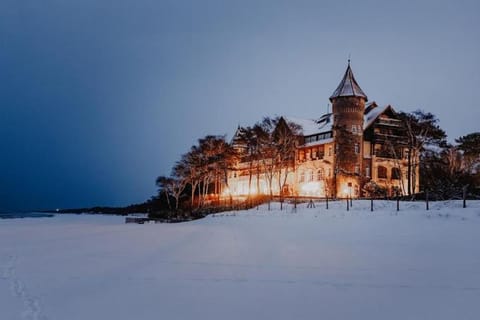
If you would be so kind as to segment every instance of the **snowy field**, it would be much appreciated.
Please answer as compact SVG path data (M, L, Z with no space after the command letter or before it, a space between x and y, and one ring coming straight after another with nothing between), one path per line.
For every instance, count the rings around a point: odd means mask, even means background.
M354 201L352 209L347 213L344 203L331 203L328 212L322 203L309 210L304 203L294 213L291 206L284 211L263 209L214 215L198 221L176 224L124 224L124 218L111 216L65 215L49 218L0 220L0 319L85 320L129 319L381 319L480 319L480 202L468 202L469 208L462 210L460 202L431 202L430 211L426 212L424 203L401 203L401 212L395 212L395 202L375 202L375 212L370 213L368 201Z

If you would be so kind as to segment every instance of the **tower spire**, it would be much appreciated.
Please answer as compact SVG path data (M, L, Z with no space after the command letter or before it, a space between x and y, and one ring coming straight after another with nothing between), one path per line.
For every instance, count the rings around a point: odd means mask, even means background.
M354 77L353 72L350 65L350 59L348 59L348 65L345 73L340 83L330 98L330 102L331 101L336 98L341 97L348 97L350 96L361 97L368 101L368 99L366 95L360 87Z

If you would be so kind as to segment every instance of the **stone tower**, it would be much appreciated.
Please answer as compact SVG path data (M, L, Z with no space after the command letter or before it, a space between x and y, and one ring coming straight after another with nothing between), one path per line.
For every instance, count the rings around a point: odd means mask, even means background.
M360 194L362 166L363 152L363 128L365 104L368 99L356 81L350 66L350 61L348 61L348 66L342 80L330 98L334 118L333 123L334 127L333 131L335 142L335 155L334 159L335 187L337 197L358 197Z

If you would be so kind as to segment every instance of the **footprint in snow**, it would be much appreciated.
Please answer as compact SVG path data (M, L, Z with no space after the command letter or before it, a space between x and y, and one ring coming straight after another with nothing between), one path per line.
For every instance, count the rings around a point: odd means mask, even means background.
M23 309L21 313L22 318L26 320L49 320L43 313L42 314L40 301L35 297L30 294L25 284L22 280L18 278L16 265L17 263L17 257L13 255L9 255L5 264L2 269L1 278L7 281L9 281L11 294L22 301Z

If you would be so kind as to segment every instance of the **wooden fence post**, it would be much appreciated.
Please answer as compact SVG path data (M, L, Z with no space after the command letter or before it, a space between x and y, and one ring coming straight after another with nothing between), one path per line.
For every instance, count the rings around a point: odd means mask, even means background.
M425 190L426 202L426 209L428 212L429 208L429 198L428 189Z

